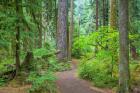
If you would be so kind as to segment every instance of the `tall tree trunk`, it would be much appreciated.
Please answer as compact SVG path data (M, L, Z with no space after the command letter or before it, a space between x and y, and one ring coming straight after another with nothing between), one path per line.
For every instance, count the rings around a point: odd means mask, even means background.
M107 0L103 0L103 26L107 25L106 24L106 10L105 1Z
M59 0L58 3L58 14L57 29L57 50L60 50L60 52L61 53L57 54L58 59L61 60L66 60L67 58L67 0Z
M42 35L43 37L42 32L43 34L42 29L42 12L43 11L39 12L38 16L39 14L39 18L38 21L39 19L38 23L39 21L38 25L39 35L39 48L42 48L42 40L43 42ZM41 4L42 6L42 1Z
M74 24L73 20L73 16L74 8L73 10L74 6L74 2L75 1L71 0L71 4L70 11L71 14L69 15L71 16L70 20L70 24L69 37L69 42L68 46L69 44L68 51L68 61L71 61L72 60L71 56L72 52L72 42L73 34L74 26L73 22Z
M117 20L118 22L117 17L117 0L110 0L110 27L116 29L117 27Z
M119 0L119 23L120 39L120 56L119 71L119 93L129 93L130 84L129 80L130 82L130 78L129 65L129 46L128 41L129 43L128 36L128 0Z
M20 68L20 28L19 24L21 20L21 16L19 15L20 13L20 8L19 4L20 6L20 1L18 0L15 1L16 5L16 13L18 17L17 19L16 26L16 52L15 56L16 60L16 72L18 75Z
M58 0L55 0L55 38L57 38L57 26L58 14L57 1Z
M39 45L39 46L37 47L42 48L42 28L43 27L39 26L39 41L38 39L39 43L38 41ZM40 23L40 25L41 25L41 24Z
M80 38L80 34L81 28L80 30L81 24L81 15L79 13L78 20L78 28L79 28L77 33L78 37L79 38Z
M98 12L99 8L98 5L99 7L99 2L100 1L96 0L96 31L98 31L98 27L99 23L98 16L99 10ZM95 49L94 53L95 51L95 56L98 51L98 47L96 43Z
M99 4L98 0L96 0L96 30L98 30L98 4Z
M109 22L109 1L107 0L105 0L105 25L108 26Z

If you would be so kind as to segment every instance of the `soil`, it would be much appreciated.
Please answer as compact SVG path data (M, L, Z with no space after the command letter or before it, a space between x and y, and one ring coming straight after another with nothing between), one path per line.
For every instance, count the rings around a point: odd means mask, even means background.
M27 89L31 87L27 85L28 86L18 87L13 87L11 86L0 88L0 93L27 93Z
M77 71L77 67L78 61L75 59L73 59L72 62L72 69L70 71L66 71L57 73L58 80L57 81L57 85L59 93L112 93L112 91L107 89L101 89L94 87L90 84L90 82L83 80L78 78Z

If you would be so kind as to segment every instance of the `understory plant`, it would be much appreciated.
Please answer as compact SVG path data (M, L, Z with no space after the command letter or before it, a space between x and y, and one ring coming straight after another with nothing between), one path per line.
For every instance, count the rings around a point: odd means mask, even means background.
M56 79L54 75L51 71L47 71L46 73L42 74L40 74L40 75L35 72L31 72L27 80L28 82L32 82L32 86L29 90L29 93L56 93L56 89L55 82Z
M106 51L105 51L100 55L101 54L97 54L97 58L94 58L87 61L86 59L85 61L83 57L83 61L82 59L78 69L78 73L80 77L84 79L89 80L92 82L93 82L94 85L98 87L108 87L113 88L111 87L116 87L117 83L117 74L116 74L118 71L118 69L116 65L115 64L113 68L112 69L111 61L111 59L112 61L111 56L107 55L110 54Z
M30 83L31 84L31 88L29 89L29 93L56 93L56 86L55 82L56 80L56 76L53 74L57 71L62 71L66 70L70 68L70 64L60 63L58 62L54 53L56 51L52 50L51 51L44 48L40 48L42 49L38 49L34 50L34 59L30 66L30 72L28 78L26 79L27 83Z

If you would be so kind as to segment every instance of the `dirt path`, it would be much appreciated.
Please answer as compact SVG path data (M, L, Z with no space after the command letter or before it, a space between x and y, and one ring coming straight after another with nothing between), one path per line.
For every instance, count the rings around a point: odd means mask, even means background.
M58 88L59 92L60 93L112 93L109 91L104 92L104 91L94 87L92 87L90 83L84 80L79 79L76 74L77 66L77 60L73 60L72 63L72 70L68 71L61 72L57 73L58 78L57 83Z

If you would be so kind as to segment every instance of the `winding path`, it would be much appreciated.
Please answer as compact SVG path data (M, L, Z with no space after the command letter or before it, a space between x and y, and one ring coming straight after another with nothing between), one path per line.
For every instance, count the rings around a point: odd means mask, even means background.
M77 68L76 62L77 64L76 60L73 60L72 63L72 70L68 71L61 72L57 73L58 80L57 81L57 85L59 93L112 93L108 91L106 92L104 92L104 91L97 88L92 87L89 82L88 82L84 80L79 79L76 74L76 66Z

